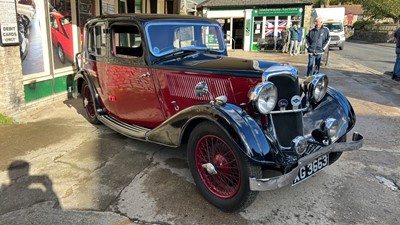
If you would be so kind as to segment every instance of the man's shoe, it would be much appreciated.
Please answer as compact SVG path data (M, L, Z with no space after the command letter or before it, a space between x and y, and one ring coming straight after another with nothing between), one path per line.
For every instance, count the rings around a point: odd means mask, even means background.
M400 77L393 77L392 79L396 81L400 81Z
M393 71L385 71L384 74L387 75L393 76Z

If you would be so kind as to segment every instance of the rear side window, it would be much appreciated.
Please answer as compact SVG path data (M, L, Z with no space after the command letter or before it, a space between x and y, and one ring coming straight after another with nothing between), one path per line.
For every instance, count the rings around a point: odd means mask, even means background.
M112 41L112 47L114 56L118 57L127 58L135 58L142 57L143 55L142 41L140 33L138 27L131 25L114 25L111 27Z
M100 56L105 54L106 46L106 35L105 26L104 24L100 24L89 28L88 33L89 31L88 38L88 52L93 55L96 56Z

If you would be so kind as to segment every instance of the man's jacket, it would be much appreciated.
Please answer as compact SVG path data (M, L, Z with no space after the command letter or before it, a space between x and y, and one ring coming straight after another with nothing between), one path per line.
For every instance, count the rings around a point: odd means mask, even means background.
M320 29L314 28L310 31L306 37L307 44L309 53L320 54L322 54L329 45L330 41L329 29L323 26Z

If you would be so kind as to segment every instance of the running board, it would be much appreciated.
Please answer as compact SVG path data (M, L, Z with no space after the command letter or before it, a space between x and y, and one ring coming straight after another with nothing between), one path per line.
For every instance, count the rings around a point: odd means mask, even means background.
M103 115L105 116L98 115L97 117L101 122L115 131L124 135L131 138L146 140L146 135L151 129L129 124L121 121L109 115Z

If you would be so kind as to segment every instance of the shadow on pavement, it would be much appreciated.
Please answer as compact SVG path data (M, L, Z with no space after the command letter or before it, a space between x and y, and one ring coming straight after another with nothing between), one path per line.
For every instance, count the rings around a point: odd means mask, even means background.
M0 215L23 208L26 208L38 203L47 201L52 202L52 208L61 209L60 203L58 198L56 194L53 190L52 180L46 175L30 175L30 165L28 162L21 160L15 160L9 165L8 170L8 175L11 182L7 185L1 185L0 194L0 201L2 206L0 208Z

